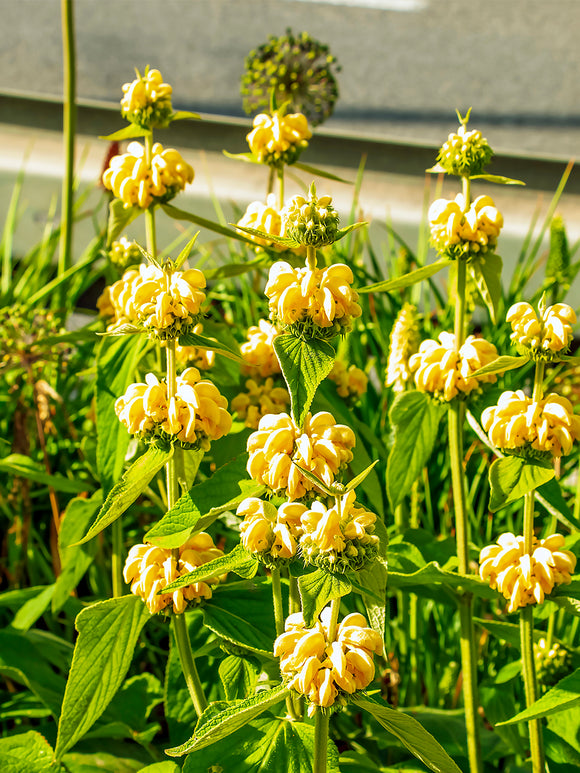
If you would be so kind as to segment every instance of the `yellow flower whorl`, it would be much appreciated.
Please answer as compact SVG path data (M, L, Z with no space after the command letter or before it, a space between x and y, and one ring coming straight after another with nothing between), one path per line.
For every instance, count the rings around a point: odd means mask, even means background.
M159 591L173 581L215 558L223 556L223 551L216 547L210 535L202 532L192 537L179 548L179 569L172 555L171 550L146 544L134 545L130 550L124 566L123 574L125 582L131 585L131 592L142 599L152 614L158 613L171 604L174 613L179 614L184 613L188 601L199 601L203 598L208 599L213 595L211 587L225 578L215 576L204 581L182 587L171 593L157 595Z
M270 317L273 322L285 326L298 325L310 330L314 328L331 336L348 331L354 319L361 316L362 311L358 302L358 293L352 288L353 276L351 269L344 264L336 264L324 269L294 268L284 261L278 261L270 269L268 282L264 290L269 301Z
M287 502L277 508L269 502L252 497L242 501L238 507L237 514L245 517L240 526L242 546L249 552L259 557L266 564L275 565L280 558L286 560L296 556L298 540L302 532L300 517L307 510L306 506L298 502Z
M242 373L248 375L255 374L263 378L282 372L274 349L273 342L278 333L276 327L266 320L260 319L257 326L248 327L247 340L241 345L240 350L244 363L241 368Z
M529 448L536 451L549 453L554 457L570 454L574 441L580 440L580 417L574 414L572 405L566 398L554 393L549 394L539 401L534 401L521 390L504 392L500 397L497 405L487 408L481 416L482 424L493 444L503 450L516 450Z
M319 619L312 628L306 628L301 613L292 614L286 619L285 630L274 642L274 655L280 658L280 667L283 677L288 680L288 686L308 700L308 715L313 716L319 708L329 708L336 702L344 702L344 696L366 688L374 680L375 670L373 654L383 654L382 636L369 627L363 615L356 613L348 614L337 627L333 641L329 636L331 609L327 606L322 612Z
M522 607L535 603L542 604L545 596L550 594L556 585L569 583L576 564L576 557L569 551L561 549L565 541L562 535L554 534L540 540L533 537L532 554L525 552L524 537L505 532L498 539L496 544L489 545L481 551L479 573L482 580L489 582L491 588L497 588L509 602L508 612L513 612Z
M409 303L405 303L398 314L390 334L390 344L385 383L386 386L392 386L395 392L403 391L413 376L409 366L410 357L417 352L420 342L419 328L416 313L416 307Z
M159 70L146 68L143 77L137 72L138 77L130 83L126 83L122 86L123 96L120 103L122 116L130 122L147 129L166 127L169 123L172 113L172 107L171 100L172 88L169 84L165 83Z
M251 228L264 232L265 236L269 234L282 237L285 236L284 224L282 218L281 213L276 206L276 199L275 194L269 194L267 198L266 205L259 201L255 201L249 204L244 214L237 224L239 226ZM245 234L247 238L256 243L257 247L267 247L279 251L286 251L285 247L267 239L250 234Z
M125 154L113 156L108 167L103 174L102 179L105 187L113 192L116 197L123 201L125 208L136 207L147 209L153 204L167 202L194 180L194 170L175 149L164 149L160 143L154 143L152 150L151 167L147 164L144 146L137 142L130 142Z
M294 163L300 154L308 145L308 141L312 135L305 116L300 113L296 113L283 116L278 113L270 115L262 113L254 117L253 128L246 138L251 151L258 161L274 166L289 165Z
M368 377L363 370L352 364L348 367L342 360L335 360L334 366L328 377L331 380L337 385L337 394L346 399L356 400L366 393L368 384Z
M535 359L552 359L552 355L563 353L567 351L574 337L572 326L576 321L576 315L574 311L568 304L560 303L544 308L540 304L540 318L530 303L518 302L510 307L506 316L506 320L511 323L513 332L510 337L515 344L521 347Z
M279 414L285 412L290 404L290 397L286 388L282 387L274 387L274 380L270 377L260 384L252 379L248 379L245 385L247 391L238 394L231 400L231 410L238 413L238 418L244 420L246 426L257 429L261 418L268 414Z
M248 459L247 468L250 477L268 486L271 490L282 493L290 500L301 499L315 489L315 485L303 475L293 461L312 472L328 485L332 484L341 467L353 459L352 449L356 442L354 431L345 425L336 424L334 417L329 412L319 412L313 416L308 413L302 432L288 414L266 415L259 422L258 430L250 435L247 442Z
M464 212L464 197L460 192L454 200L438 199L431 204L428 213L432 244L438 252L451 258L481 256L495 248L499 234L503 225L503 217L488 195L481 196L474 200L467 212Z
M496 375L484 375L480 377L473 377L473 373L497 358L498 354L494 345L484 339L470 335L460 349L455 353L455 337L453 333L443 332L439 336L439 342L429 338L422 342L417 353L409 358L409 371L415 372L414 379L418 390L431 393L440 400L449 401L459 394L467 394L479 388L482 383L495 383Z

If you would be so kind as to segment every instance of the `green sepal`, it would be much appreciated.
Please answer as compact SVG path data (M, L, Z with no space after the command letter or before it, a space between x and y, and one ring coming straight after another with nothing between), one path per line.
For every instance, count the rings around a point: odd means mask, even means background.
M425 279L429 278L445 268L453 264L452 260L442 258L435 262L417 269L402 276L370 285L357 288L357 293L384 292L391 292L405 288Z
M470 180L482 180L493 183L507 185L520 185L524 186L527 184L525 182L512 178L505 177L505 176L489 174L476 174L469 177Z
M555 474L553 467L549 463L536 460L532 461L518 456L506 456L493 462L489 471L489 477L491 492L489 507L491 511L495 512L501 508L521 498L530 492L552 479Z
M286 333L275 336L274 346L290 396L292 416L297 426L301 428L309 410L319 384L328 376L334 365L335 352L330 344L319 339L313 339L305 340Z
M490 253L480 258L475 258L469 261L467 265L468 270L476 284L481 297L489 312L492 323L496 325L497 319L498 307L502 297L501 275L502 265L502 258L494 253Z
M524 356L516 356L502 355L476 371L472 375L473 378L478 378L485 375L489 375L501 373L521 367L530 361Z
M241 576L247 579L254 577L258 570L260 563L244 549L242 545L237 545L230 553L207 562L188 574L183 575L159 591L157 595L173 592L182 587L199 582L234 571Z
M136 460L113 487L109 493L95 520L84 538L74 545L80 545L90 540L124 513L145 489L153 478L173 455L173 446L166 451L151 445L144 454Z
M253 245L254 243L232 230L216 222L197 216L173 206L169 204L160 204L163 211L170 217L177 220L185 220L203 228L213 231L223 236L247 243Z
M243 359L240 354L226 345L221 343L216 339L199 335L190 331L181 335L178 340L181 346L193 346L201 349L214 351L229 359L242 363Z
M298 581L305 627L309 628L313 626L322 610L328 603L337 598L348 595L352 589L352 584L345 576L331 573L322 569L318 569L313 572L301 576Z
M210 706L199 719L192 737L182 745L165 750L166 754L173 757L178 757L193 751L201 749L227 737L234 732L262 714L268 709L284 700L291 692L285 685L281 684L268 691L263 691L252 697L242 701L237 702L216 714L214 709Z
M351 698L352 703L371 714L379 724L392 734L416 757L431 770L437 773L461 773L459 768L444 749L428 731L414 718L384 703L380 703L364 693L355 693Z
M103 136L99 136L99 139L111 142L145 137L151 134L151 131L135 124L130 124L120 129L109 135Z
M109 214L107 228L107 247L109 247L125 229L133 221L145 211L138 207L125 207L122 199L114 198L109 205Z

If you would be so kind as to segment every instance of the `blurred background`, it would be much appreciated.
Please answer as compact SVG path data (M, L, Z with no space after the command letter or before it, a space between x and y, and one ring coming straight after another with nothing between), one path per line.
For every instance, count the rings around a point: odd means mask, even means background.
M412 242L425 204L425 169L434 163L437 149L457 125L455 110L472 109L471 127L480 128L497 154L490 171L523 179L527 188L484 185L504 213L505 225L499 252L507 258L517 250L538 207L544 213L568 161L576 155L580 134L580 51L576 43L580 24L580 4L575 0L489 0L480 4L455 0L76 0L78 127L78 166L81 182L89 184L98 179L108 144L95 138L123 126L118 110L122 84L134 78L134 68L157 67L173 88L173 108L202 112L203 122L180 122L159 136L160 142L181 148L196 169L196 178L187 195L198 214L212 216L211 195L243 205L264 195L266 170L224 158L222 149L243 153L251 119L244 113L239 89L246 55L273 35L306 31L329 47L341 68L337 75L340 95L333 116L317 129L303 162L327 167L352 181L363 156L367 161L359 207L366 219L388 220ZM51 192L59 190L62 165L61 130L62 58L60 0L0 0L0 218L6 210L17 173L25 166L27 207L18 238L31 243L37 238ZM572 242L580 236L580 178L573 169L560 205ZM353 187L327 182L323 186L343 211L349 211ZM451 181L443 193L452 196L456 191ZM427 193L432 199L436 180L431 180Z

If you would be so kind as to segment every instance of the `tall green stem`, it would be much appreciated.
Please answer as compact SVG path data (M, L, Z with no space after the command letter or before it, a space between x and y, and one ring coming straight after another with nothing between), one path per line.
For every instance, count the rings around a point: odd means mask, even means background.
M147 250L152 257L157 257L156 234L155 211L153 204L145 209L145 222L146 232ZM152 159L153 136L151 131L145 137L145 156L146 162L149 168L151 167Z
M306 250L306 259L309 270L315 270L317 263L316 250L315 246L307 245Z
M73 0L61 0L64 78L63 131L64 137L65 167L62 188L62 203L60 245L58 268L59 276L71 266L73 209L73 186L76 116L76 61L73 4ZM61 300L65 300L65 290L63 285Z
M330 714L319 709L316 714L315 723L314 756L313 773L326 773L327 769L327 750L329 734L329 724ZM329 643L335 640L337 628L340 605L340 597L331 601L331 612L327 639Z
M122 554L123 542L122 519L118 518L112 525L112 555L111 560L112 582L112 590L114 598L118 598L123 595L123 558Z
M469 765L471 773L483 773L483 768L478 717L477 660L473 619L473 598L471 593L462 593L459 600L460 624L460 644L463 684L463 691ZM469 574L469 523L468 519L465 476L463 464L463 430L465 415L465 404L456 399L449 406L449 444L457 547L458 569L460 574ZM466 277L467 269L466 260L461 258L456 261L456 282L454 327L455 339L455 352L459 351L464 342L466 322ZM470 204L470 180L466 177L462 177L462 189L464 201L464 211L468 211Z
M284 206L284 166L277 170L278 186L278 207L280 211Z
M191 644L184 614L175 614L172 618L173 625L180 661L188 690L198 718L208 705L197 670L191 649Z
M281 589L280 570L278 567L274 567L271 571L272 588L274 612L276 635L279 636L284 632L284 618Z

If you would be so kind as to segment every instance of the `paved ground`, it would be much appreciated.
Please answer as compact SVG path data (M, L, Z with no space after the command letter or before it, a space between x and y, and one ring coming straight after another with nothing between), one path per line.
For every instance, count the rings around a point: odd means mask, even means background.
M455 108L473 107L473 117L496 149L563 158L577 154L580 134L580 46L580 4L575 0L487 0L483 3L467 3L462 0L75 0L78 51L78 93L81 98L118 101L121 83L132 78L134 66L156 65L173 85L176 106L227 115L242 115L238 89L245 54L256 45L291 26L296 33L304 29L330 45L341 64L339 106L328 128L398 139L439 143L455 123ZM61 94L60 0L0 0L0 91L37 92L57 95Z

